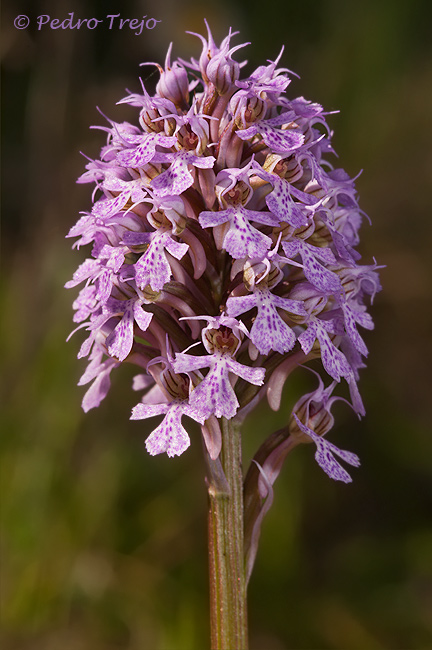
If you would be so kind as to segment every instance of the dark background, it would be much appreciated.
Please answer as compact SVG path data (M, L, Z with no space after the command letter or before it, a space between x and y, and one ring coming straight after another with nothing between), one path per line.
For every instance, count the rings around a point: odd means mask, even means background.
M4 2L2 26L3 142L3 268L1 286L1 360L4 388L1 482L2 549L1 586L4 650L193 650L207 647L208 625L206 538L206 499L201 444L195 430L190 450L179 458L148 457L143 442L149 431L147 423L128 421L130 409L138 400L130 388L132 369L121 367L113 378L113 390L99 408L84 415L79 405L85 389L75 386L86 364L75 359L82 335L64 343L73 326L71 304L77 292L62 289L87 251L73 252L64 236L90 202L91 186L74 185L86 162L79 151L96 158L106 136L88 125L104 123L95 106L116 121L136 121L137 109L114 104L130 91L139 92L141 74L152 93L158 76L151 67L139 68L140 61L163 61L170 41L174 41L174 56L199 56L202 44L184 30L204 32L203 17L208 19L218 44L231 26L242 33L232 42L252 41L237 57L249 58L246 73L285 50L281 63L300 75L287 90L290 97L302 95L340 113L329 118L340 163L352 176L364 169L357 182L361 206L374 222L362 225L362 260L388 265L382 272L383 288L372 309L377 329L365 335L371 353L360 383L368 415L360 422L342 402L335 406L336 424L330 440L361 455L362 465L350 486L332 482L316 465L310 446L294 451L275 485L275 502L264 523L257 562L249 590L251 650L318 649L364 650L432 648L431 345L431 289L432 67L429 2L390 0L243 3L85 2ZM42 13L64 20L72 10L76 19L120 13L122 18L152 17L163 21L139 36L100 24L95 30L35 30L34 19ZM272 415L264 403L244 428L245 454L248 459L266 435L285 423L295 399L313 385L302 374L287 387L280 413ZM12 26L15 16L26 13L34 24L21 32Z

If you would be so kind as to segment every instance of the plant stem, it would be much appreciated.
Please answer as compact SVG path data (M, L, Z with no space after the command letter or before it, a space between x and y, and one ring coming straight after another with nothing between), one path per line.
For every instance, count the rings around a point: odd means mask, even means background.
M248 645L247 630L246 586L243 540L244 534L243 495L241 453L241 437L238 425L223 418L222 423L222 447L220 460L209 462L210 475L208 483L209 503L209 548L211 649L216 650L247 650ZM225 482L222 471L225 475Z

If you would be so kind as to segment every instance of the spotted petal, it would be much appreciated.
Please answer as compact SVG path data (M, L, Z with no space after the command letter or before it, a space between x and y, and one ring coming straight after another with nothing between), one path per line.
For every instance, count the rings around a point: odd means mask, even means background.
M177 196L181 194L194 183L194 178L188 168L186 160L182 157L179 157L174 160L169 168L151 181L151 187L154 191L156 195L161 197L171 195Z
M246 129L237 131L236 134L243 140L248 139L259 133L269 148L275 153L287 155L304 144L304 136L299 130L280 130L271 125L270 122L278 122L278 118L273 118L272 120L259 122ZM282 123L287 123L284 118ZM280 120L283 116L278 116Z
M229 209L217 211L202 211L199 215L199 222L202 228L214 227L220 225L229 221L232 217L233 209L229 207Z
M357 330L356 323L357 318L356 317L358 312L356 312L349 307L346 303L342 303L342 308L344 315L345 323L345 327L348 334L353 344L358 351L365 356L369 355L368 354L368 350L364 341ZM362 317L361 311L359 312L360 316L360 320ZM369 323L368 319L366 322Z
M303 145L304 141L304 136L300 131L288 130L278 130L267 127L260 132L264 141L271 149L274 153L278 153L282 155L288 155Z
M189 248L189 244L174 241L171 237L167 237L165 245L166 250L174 257L179 260L186 254Z
M112 199L105 199L97 201L94 205L92 210L92 214L102 218L106 218L112 216L120 211L125 205L130 197L130 189L122 192L116 197Z
M133 341L133 326L134 318L132 301L126 301L127 305L122 318L111 333L107 338L106 342L109 354L114 357L116 357L122 362L128 355L132 347Z
M251 211L246 210L243 206L231 206L225 210L216 212L206 211L201 212L199 219L201 227L212 227L229 221L230 225L223 242L223 246L234 259L240 259L246 257L255 257L260 258L264 257L271 246L272 242L270 238L262 233L249 223L248 216L249 212L253 215L254 220L257 220L255 211Z
M259 310L250 332L250 338L260 352L266 355L272 350L282 354L292 349L295 343L296 339L294 332L282 319L272 304L268 303L266 306L262 306Z
M298 339L304 353L308 355L317 337L320 344L322 361L325 369L330 376L337 381L342 377L348 378L352 374L352 370L344 354L337 348L333 344L326 330L332 331L331 323L318 319L314 319L309 322L307 330L302 333Z
M212 359L211 355L207 355L201 356L191 355L183 353L176 353L175 360L173 364L173 368L175 372L179 374L184 373L193 372L200 369L208 367L212 364Z
M146 447L149 454L154 455L166 452L169 457L182 454L190 445L190 440L188 435L181 423L181 418L185 414L202 423L204 422L186 402L176 400L168 404L145 404L141 403L135 406L132 410L132 414L130 419L134 420L147 418L162 414L166 414L164 419L150 435L146 440Z
M226 363L229 370L239 377L252 384L260 386L264 384L265 369L260 367L250 367L240 363L234 359L227 357Z
M122 361L128 356L132 348L134 336L134 320L136 320L141 330L145 331L148 327L152 318L152 313L144 312L138 299L125 301L124 313L120 321L106 339L106 344L110 355L117 358Z
M82 407L84 412L88 412L90 409L98 407L109 391L111 383L110 378L110 372L120 364L118 362L112 359L106 359L104 362L95 368L95 372L91 373L96 375L92 384L85 394L82 401ZM82 385L92 380L88 378L88 368L77 385ZM90 362L89 366L93 366L93 362Z
M300 421L296 414L293 415L300 429L312 439L316 445L316 449L315 458L320 467L325 471L330 478L348 483L352 482L352 478L336 459L334 453L352 466L356 467L360 467L360 461L357 455L351 452L341 450L333 444L318 435Z
M257 300L257 296L254 294L250 294L245 296L233 296L229 298L226 303L227 312L229 316L236 317L241 314L246 312L256 306Z
M85 280L90 278L94 278L100 270L100 266L97 260L91 259L89 258L84 261L76 270L73 275L73 279L69 281L65 284L65 288L72 288L76 286Z
M166 414L169 408L169 404L165 403L153 404L149 404L139 403L132 409L131 420L145 419L162 414Z
M218 418L223 417L230 419L234 417L239 406L238 401L229 379L229 369L226 358L221 357L215 359L209 372L203 380L192 392L190 396L190 403L206 420L213 414Z
M146 446L147 450L151 455L155 455L166 452L169 457L182 454L190 445L190 439L185 429L181 423L182 416L186 415L203 424L204 420L186 401L175 401L167 405L158 405L165 407L166 415L164 419L161 423L150 435L146 441ZM138 415L144 410L134 411L142 405L137 405L133 411L132 419L138 419ZM148 410L142 417L150 417Z
M117 154L116 160L119 165L126 167L135 167L142 166L150 162L155 155L156 145L168 148L174 146L177 141L176 136L165 136L164 134L156 133L149 133L139 138L143 140L138 147L131 149L126 149Z
M167 414L162 422L150 435L146 440L146 449L150 455L155 455L166 452L169 457L182 454L190 445L190 439L185 429L181 423L182 412L177 409L173 408Z
M82 322L88 318L91 313L97 308L96 291L96 287L93 285L89 285L84 287L80 292L77 299L73 303L73 308L76 312L73 318L73 322Z
M232 221L229 229L224 239L223 244L224 249L235 259L240 259L245 257L254 258L263 258L271 247L273 241L267 236L262 233L254 227L241 215L237 213L236 221Z
M149 247L135 264L135 278L138 285L142 290L149 284L154 291L161 291L166 282L169 282L171 275L171 269L166 257L165 249L169 247L171 252L176 257L184 255L187 249L187 245L183 244L177 244L171 240L169 231L156 231L152 236Z
M152 180L150 184L156 195L161 197L171 195L178 196L187 189L194 183L194 178L187 165L191 165L202 168L212 168L216 159L212 156L196 156L190 152L186 151L180 151L173 154L166 154L166 157L172 160L170 168Z
M339 277L319 263L317 258L329 263L335 263L336 260L332 252L329 248L319 248L298 240L290 242L283 242L282 245L287 258L294 258L299 252L303 262L305 275L308 281L324 293L328 293L339 294L341 290L341 285Z

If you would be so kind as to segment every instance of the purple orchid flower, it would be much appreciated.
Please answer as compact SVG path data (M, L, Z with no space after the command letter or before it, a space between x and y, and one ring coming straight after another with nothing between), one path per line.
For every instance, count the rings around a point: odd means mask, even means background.
M366 215L360 210L354 180L343 169L331 167L332 136L323 107L302 97L290 98L286 94L293 73L280 65L283 47L276 59L256 68L249 76L241 77L245 62L235 60L236 52L248 44L232 45L233 31L217 46L207 24L207 37L200 36L202 51L198 59L173 60L171 43L163 66L155 64L161 74L154 93L131 93L120 101L138 109L137 125L109 120L102 128L107 137L99 159L89 159L78 183L94 182L92 209L82 214L67 236L77 238L76 247L92 244L92 252L66 284L67 289L83 284L74 303L76 330L88 331L78 357L89 357L89 365L79 383L90 385L82 404L86 410L98 405L109 391L110 373L125 361L152 372L154 387L132 413L133 420L160 414L166 417L146 442L150 453L182 454L190 443L180 418L185 415L200 423L210 457L215 460L220 452L222 418L238 421L266 393L272 408L280 408L283 385L296 367L317 359L333 381L332 392L342 379L347 381L354 409L360 416L365 412L357 384L368 350L358 328L374 328L366 305L380 289L377 263L359 265L359 230ZM304 433L317 444L321 463L331 477L346 480L346 475L332 455L338 452L306 423ZM189 354L190 346L203 344L206 354ZM183 381L188 388L176 393L172 387Z

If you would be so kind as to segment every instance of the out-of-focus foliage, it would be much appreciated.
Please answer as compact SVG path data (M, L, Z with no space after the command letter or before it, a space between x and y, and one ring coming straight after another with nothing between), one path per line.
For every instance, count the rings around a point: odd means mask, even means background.
M249 597L251 650L316 649L371 650L431 647L432 573L430 391L431 274L430 182L432 174L432 63L427 2L322 0L312 3L216 3L204 8L199 3L84 2L6 3L3 18L3 264L1 294L1 360L4 385L1 442L1 613L4 650L118 650L189 650L207 647L208 629L205 485L198 430L193 431L191 450L179 458L149 457L144 450L147 423L127 421L135 401L127 368L119 370L111 394L98 410L84 415L79 408L83 390L75 386L84 366L75 359L81 334L64 343L72 326L70 305L74 294L61 288L78 263L64 236L80 211L90 208L89 187L73 185L85 163L78 151L97 156L104 134L88 130L88 124L104 124L95 106L115 120L132 119L131 108L114 105L128 90L139 91L139 74L151 85L158 78L151 68L138 69L141 61L160 60L172 39L176 56L194 56L201 48L184 30L203 32L206 16L217 38L223 38L230 24L252 43L247 52L251 68L285 47L282 63L302 76L291 84L291 94L316 98L329 110L342 110L329 119L335 130L335 146L349 174L365 169L357 182L362 206L373 220L373 229L365 221L361 240L365 263L370 263L370 250L387 269L382 272L383 289L373 309L377 330L365 334L371 355L360 383L368 414L360 424L342 402L335 407L337 425L330 439L362 456L362 466L350 487L332 483L315 464L311 445L293 452L275 486L275 503L266 519ZM71 10L80 19L120 12L125 19L147 15L163 21L141 36L100 25L96 30L15 30L15 15L66 17ZM311 377L301 370L285 394L286 409L271 415L265 404L244 426L246 461L266 434L284 424L291 407Z

